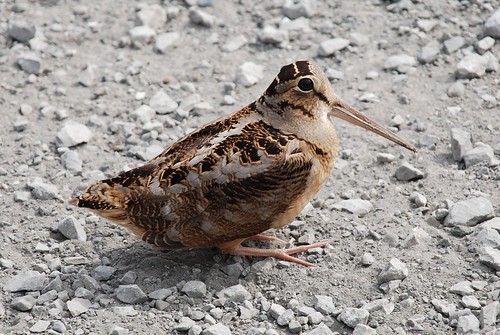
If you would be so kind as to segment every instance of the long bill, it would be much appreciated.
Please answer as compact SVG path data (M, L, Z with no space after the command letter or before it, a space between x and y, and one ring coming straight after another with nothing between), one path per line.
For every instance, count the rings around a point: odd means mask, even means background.
M416 148L406 141L402 139L393 133L377 123L373 121L366 116L349 105L342 100L338 99L335 105L331 107L332 109L329 115L342 119L363 128L373 132L393 142L402 146L411 151L416 152Z

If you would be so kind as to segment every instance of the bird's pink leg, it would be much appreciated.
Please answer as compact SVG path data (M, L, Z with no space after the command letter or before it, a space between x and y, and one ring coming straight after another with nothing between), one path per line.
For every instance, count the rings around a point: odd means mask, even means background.
M220 249L229 254L241 256L273 257L279 259L291 262L300 264L305 266L314 267L314 264L308 262L289 255L293 254L303 252L313 248L322 247L330 243L326 242L320 242L309 245L305 245L288 249L263 249L251 247L246 247L239 245L234 245L234 244L226 246L219 246Z
M274 236L270 236L261 234L257 234L247 238L247 240L260 241L273 241L285 244L289 243L287 242Z

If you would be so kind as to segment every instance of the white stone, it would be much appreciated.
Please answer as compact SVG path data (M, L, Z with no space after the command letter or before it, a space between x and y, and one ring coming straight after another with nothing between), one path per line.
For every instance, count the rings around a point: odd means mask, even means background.
M460 161L464 158L465 153L473 149L470 132L469 133L463 129L459 128L452 128L450 134L451 132L451 149L453 157L455 161Z
M301 0L296 2L292 0L287 0L282 8L284 15L290 19L294 20L300 17L312 17L315 13L315 7L314 0Z
M451 38L445 41L444 40L443 46L444 44L444 50L447 54L451 54L455 52L464 46L466 42L465 40L466 39L461 36L455 36Z
M463 159L467 168L477 164L482 163L490 164L494 159L494 150L489 145L481 144L477 141L476 147L468 151L464 154Z
M303 333L303 335L334 335L334 334L330 329L328 326L323 323L320 323L317 327L307 332Z
M474 226L493 217L494 214L492 205L489 199L482 197L478 197L457 202L450 208L448 216L445 218L444 222L445 226Z
M475 291L472 287L472 283L469 281L463 281L454 285L450 288L450 292L453 293L458 294L462 296L473 294Z
M70 147L89 142L93 135L90 129L86 126L78 122L74 121L69 121L64 124L63 128L61 128L57 134L57 139L60 144L65 147Z
M500 248L500 233L496 230L493 228L485 227L480 230L476 236L476 240L480 243L481 246L486 247Z
M189 18L192 23L206 27L211 27L215 24L216 20L215 16L214 16L192 6L189 10L188 14Z
M240 302L240 303L246 300L250 300L252 296L244 286L240 284L238 284L224 289L216 293L216 295L220 298L225 298L229 300L230 301L236 302Z
M155 50L160 53L165 53L168 49L173 47L176 46L180 38L180 34L177 32L166 32L168 33L163 33L158 35L156 39L155 46Z
M395 280L401 280L405 279L408 275L409 271L405 263L397 258L392 258L382 271L378 274L378 283L384 283Z
M418 180L423 178L424 176L423 172L416 168L408 162L404 162L396 171L395 176L398 180L403 181L413 181Z
M89 87L93 85L95 80L96 75L95 74L95 70L96 66L94 65L88 64L84 70L79 74L78 79L78 83L85 87Z
M491 327L495 326L497 317L499 313L500 303L499 301L494 301L482 307L481 310L479 317L480 323L481 328L483 329L487 327Z
M318 311L324 314L331 314L334 312L335 308L332 297L323 295L315 295L313 299L314 308Z
M210 326L203 331L202 335L230 335L232 334L228 326L218 323L215 324Z
M74 173L78 173L82 171L82 161L79 157L78 152L71 150L67 150L61 157L61 159L65 168L70 172Z
M346 308L339 314L338 319L340 321L352 328L354 328L359 324L366 324L370 313L365 309L351 308Z
M353 335L375 335L377 334L376 329L374 329L366 325L362 324L358 324L355 328L352 334Z
M147 26L137 26L131 29L130 29L129 33L131 40L136 46L145 45L151 42L152 42L156 35L156 32L151 28Z
M492 248L493 247L483 247L478 250L478 252L480 261L487 265L488 266L498 271L500 270L500 250Z
M73 317L75 317L82 314L87 312L89 309L91 305L91 301L87 299L79 298L73 298L73 299L67 302L66 304L68 309Z
M332 55L336 52L341 50L345 48L350 44L349 40L342 38L334 38L321 42L318 49L318 55L324 57L326 57Z
M165 114L170 113L176 110L178 106L177 102L172 99L164 90L160 89L160 90L156 92L154 96L149 100L149 106L155 110L159 114Z
M484 35L490 36L497 39L500 39L500 9L498 9L486 20L483 31Z
M368 44L370 42L370 38L366 35L361 33L356 32L352 32L349 36L350 44L354 46L360 46Z
M83 227L79 221L72 215L65 217L59 224L58 227L58 231L64 236L69 239L73 239L81 241L86 241L87 237L86 233Z
M146 6L136 13L135 24L138 26L147 26L153 29L158 30L162 29L165 26L167 18L166 10L161 6L156 4Z
M427 232L421 228L419 227L415 227L403 242L403 247L407 248L418 245L423 246L427 245L430 242L431 238Z
M224 45L222 45L221 49L226 52L232 52L237 50L241 48L248 43L248 41L246 37L242 34L234 36L229 37L229 38Z
M487 36L485 37L476 43L476 48L479 53L479 54L483 54L490 49L495 45L495 39L489 36Z
M456 77L466 79L478 78L484 75L487 69L485 60L481 55L474 53L470 53L472 54L467 55L461 59L456 68L455 73Z
M256 64L252 62L245 62L237 70L235 78L235 82L244 86L249 87L254 85L260 81L263 77L263 73L264 67Z
M402 67L408 67L415 66L416 62L415 58L409 55L405 54L396 54L398 55L394 55L387 58L384 64L384 69L389 70L395 70L399 72L401 72Z
M206 294L206 285L204 282L200 281L189 281L184 284L184 285L181 290L181 292L185 293L188 297L195 298L203 298Z
M267 44L279 44L288 41L288 32L285 30L278 29L273 26L267 24L259 34L259 40Z
M45 332L48 328L50 326L51 322L46 320L38 320L34 325L29 328L29 331L33 333L40 333Z
M480 323L476 316L472 315L468 315L464 316L459 316L456 328L457 330L457 334L478 334L479 330Z
M26 183L29 189L30 187L32 196L36 199L43 200L57 199L59 195L57 186L53 184L49 183L45 183L40 177L36 177Z

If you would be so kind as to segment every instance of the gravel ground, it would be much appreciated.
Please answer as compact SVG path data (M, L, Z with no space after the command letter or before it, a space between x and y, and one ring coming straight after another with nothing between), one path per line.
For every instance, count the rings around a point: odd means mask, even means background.
M0 0L0 33L4 37L0 55L0 99L4 116L0 128L0 334L141 334L150 333L203 335L346 334L494 334L499 325L500 263L500 156L500 83L498 59L500 52L500 2L495 0L435 1L231 1L192 0L164 2L35 0L21 2ZM232 112L257 99L283 65L299 59L312 59L325 69L340 97L420 147L416 155L340 120L334 120L341 139L341 156L329 182L295 222L274 234L300 245L329 239L331 247L311 250L300 256L318 265L312 269L272 259L230 257L215 250L160 252L138 241L122 228L67 204L67 200L92 182L140 165L183 135L217 117Z

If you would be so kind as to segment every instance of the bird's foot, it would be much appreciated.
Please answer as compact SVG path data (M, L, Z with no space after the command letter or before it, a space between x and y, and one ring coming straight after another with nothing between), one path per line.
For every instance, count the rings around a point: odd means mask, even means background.
M320 242L309 245L305 245L291 248L287 249L263 249L251 247L246 247L239 245L234 248L228 249L221 248L222 250L229 254L241 256L273 257L279 259L303 265L305 266L314 267L315 265L311 263L295 257L290 255L293 254L303 252L313 248L323 247L330 243L326 242Z

